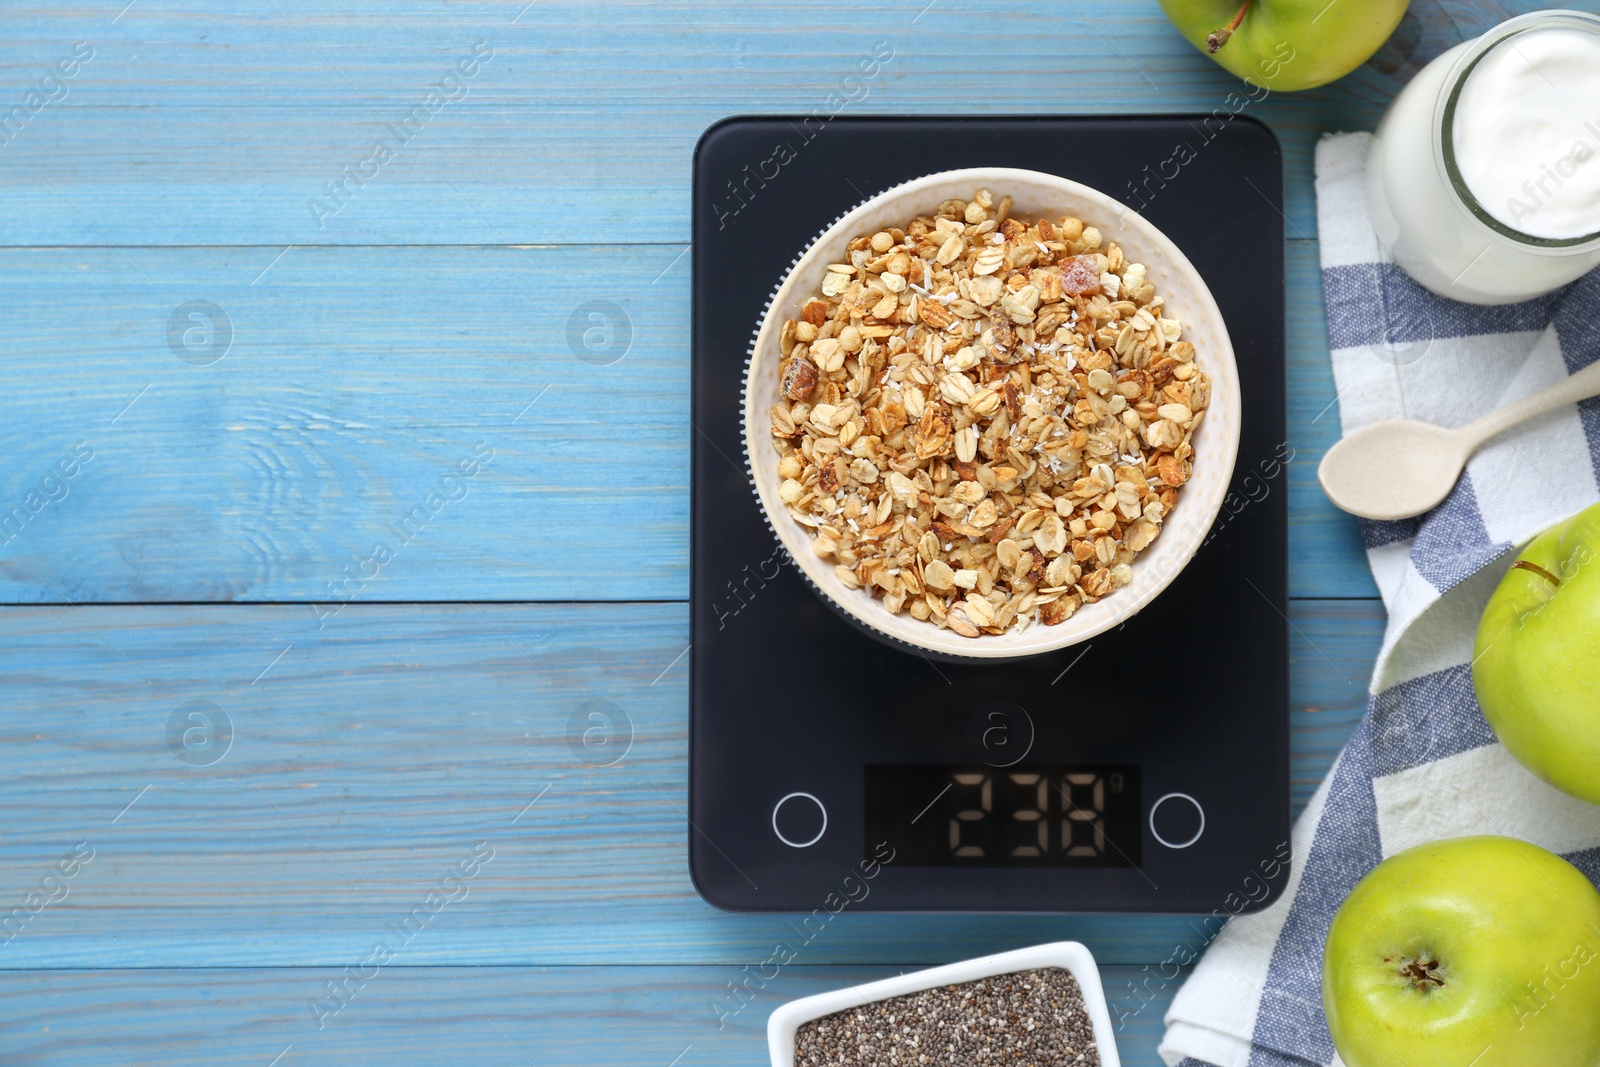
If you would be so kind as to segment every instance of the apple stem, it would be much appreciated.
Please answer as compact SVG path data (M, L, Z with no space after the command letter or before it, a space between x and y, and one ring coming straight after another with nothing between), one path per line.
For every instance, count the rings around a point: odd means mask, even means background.
M1238 29L1251 5L1252 0L1245 0L1227 26L1211 33L1207 36L1206 43L1208 53L1215 54L1225 45L1234 32Z
M1561 579L1543 567L1525 560L1519 559L1512 565L1513 569L1523 569L1534 573L1544 578L1554 586L1559 587L1562 583Z

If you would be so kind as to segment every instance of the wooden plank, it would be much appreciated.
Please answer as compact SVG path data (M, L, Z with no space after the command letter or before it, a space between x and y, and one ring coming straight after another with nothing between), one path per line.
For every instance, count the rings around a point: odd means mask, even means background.
M1271 484L1270 491L1289 491L1291 596L1309 598L1376 597L1378 593L1369 568L1356 519L1332 506L1315 478L1321 458L1340 436L1339 413L1331 367L1317 242L1290 239L1287 251L1287 418L1294 458L1289 465L1286 485Z
M1366 709L1372 671L1387 618L1380 602L1367 600L1292 601L1291 606L1291 776L1294 810L1301 812Z
M1402 79L1369 65L1327 88L1246 102L1240 83L1178 37L1153 0L982 0L878 0L853 6L848 20L772 0L732 4L714 0L596 4L481 0L452 3L446 16L429 0L400 0L359 10L335 10L311 0L280 0L268 9L254 3L142 0L120 15L114 2L87 6L29 6L8 16L8 110L82 41L94 55L9 137L0 184L0 240L13 245L57 245L591 242L601 233L632 241L684 242L688 233L688 167L695 140L715 120L737 113L973 114L1245 111L1272 123L1285 145L1289 217L1300 234L1315 236L1310 154L1324 130L1371 128ZM494 51L408 138L389 135L393 159L374 163L374 146L466 57L476 41ZM311 208L330 182L348 182L348 205L329 218ZM868 80L847 80L879 46L894 56ZM1464 33L1486 18L1467 9Z
M494 851L470 882L470 896L449 907L405 949L407 964L534 964L755 963L794 931L795 916L719 914L697 897L685 869L686 609L682 604L350 606L323 626L308 605L12 607L0 610L0 735L11 771L0 780L0 913L18 905L75 846L92 850L57 903L40 909L0 949L2 967L338 966L361 960L373 936L400 921L480 846ZM807 946L806 963L924 963L1056 939L1082 939L1107 963L1159 961L1198 932L1192 917L874 915L843 913ZM1361 712L1359 693L1377 645L1382 610L1363 601L1296 603L1293 687L1296 805L1301 805ZM613 766L590 766L573 714L588 701L608 701L627 757ZM182 738L191 702L231 728L231 747L208 766L204 730Z
M771 1010L784 1001L901 973L902 967L792 965L749 994L741 1011L728 1008L728 983L743 980L737 968L684 966L425 968L392 965L358 968L353 979L338 969L225 969L0 972L0 1030L8 1062L95 1067L156 1063L169 1067L304 1067L311 1064L383 1063L392 1067L434 1067L442 1063L553 1067L701 1067L766 1064L765 1025ZM1115 1036L1124 1065L1156 1067L1162 1015L1178 983L1155 987L1143 1012L1124 1012L1125 1024ZM1102 981L1114 988L1141 975L1137 968L1112 966L1102 970ZM348 982L342 1001L328 1001L327 983Z
M9 387L0 398L0 521L0 602L552 599L680 599L687 596L687 259L671 246L539 248L0 249L0 272L29 282L0 288ZM1352 520L1328 505L1314 481L1315 463L1337 429L1313 243L1289 242L1289 376L1292 591L1306 597L1374 595ZM618 277L634 281L615 295L631 341L597 354L573 347L568 330ZM406 522L481 445L494 453L476 477L448 483L468 495ZM227 319L213 330L178 310L202 299ZM71 478L48 477L81 446L93 453ZM373 559L379 541L395 554L386 564Z
M687 265L670 246L340 249L238 249L14 250L0 253L0 272L30 281L0 289L9 385L0 401L0 520L0 601L617 599L686 597L688 474ZM588 328L583 306L599 292L616 292L622 318L613 337L591 336L593 352L569 344L569 323ZM50 477L77 450L92 457L70 478ZM221 310L184 312L200 299Z

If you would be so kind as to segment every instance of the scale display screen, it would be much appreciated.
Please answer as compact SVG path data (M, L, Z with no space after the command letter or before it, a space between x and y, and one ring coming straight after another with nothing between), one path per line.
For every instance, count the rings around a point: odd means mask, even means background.
M982 765L872 765L865 767L865 822L868 859L882 841L894 848L896 866L947 867L1137 867L1141 861L1142 826L1138 766L1085 765L1018 765L1001 769Z

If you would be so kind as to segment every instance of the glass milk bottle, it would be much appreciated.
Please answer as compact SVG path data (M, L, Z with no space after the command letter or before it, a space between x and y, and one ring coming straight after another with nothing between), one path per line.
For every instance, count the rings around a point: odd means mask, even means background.
M1368 195L1374 227L1396 263L1419 283L1439 295L1474 304L1502 304L1528 299L1556 289L1600 264L1600 18L1576 11L1543 11L1516 17L1434 59L1400 93L1379 125L1368 159Z

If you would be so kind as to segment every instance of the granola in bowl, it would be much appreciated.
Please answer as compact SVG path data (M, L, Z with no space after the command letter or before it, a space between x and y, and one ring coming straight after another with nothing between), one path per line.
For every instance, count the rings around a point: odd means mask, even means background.
M1037 622L1051 627L1136 581L1135 557L1156 541L1193 471L1193 437L1210 402L1212 384L1144 265L1129 260L1118 245L1078 217L1013 218L1010 199L979 188L970 200L947 199L931 214L856 234L779 335L779 400L769 411L781 501L842 587L876 598L884 609L969 638L1018 632Z

